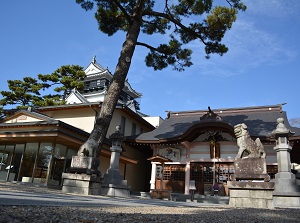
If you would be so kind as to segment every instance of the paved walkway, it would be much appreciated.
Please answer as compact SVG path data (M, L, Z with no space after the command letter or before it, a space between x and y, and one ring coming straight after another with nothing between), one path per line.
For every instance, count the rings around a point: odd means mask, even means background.
M88 206L92 207L113 206L153 206L176 207L189 207L222 206L226 206L225 204L221 204L215 203L208 201L203 201L203 203L193 202L171 201L166 200L150 199L146 199L134 197L130 198L122 198L90 195L86 196L82 195L67 194L63 194L60 190L56 190L43 187L39 187L31 185L17 184L2 182L0 182L0 205L8 205L17 206L21 205L40 206Z

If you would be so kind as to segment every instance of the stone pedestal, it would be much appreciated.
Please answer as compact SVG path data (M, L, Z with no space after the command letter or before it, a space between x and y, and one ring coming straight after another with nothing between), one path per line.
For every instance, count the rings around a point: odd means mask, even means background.
M84 156L72 156L71 167L67 169L67 173L63 173L62 176L63 184L62 191L66 193L70 193L88 195L101 195L101 182L102 180L100 176L100 172L98 169L100 162L99 158Z
M122 180L122 178L120 174L119 175L119 170L112 169L108 169L106 174L104 176L102 187L102 195L112 196L125 197L130 197L130 187L128 187L127 182L127 180Z
M70 193L88 195L101 195L101 179L99 176L93 175L82 174L68 173L64 173L62 174L63 184L62 191L65 193Z
M289 207L295 207L299 208L300 206L300 193L298 192L274 192L273 194L273 198L274 206L276 207L280 207L284 208Z
M120 153L122 152L122 148L119 146L113 146L109 149L111 150L111 155L110 166L106 173L104 174L102 188L102 194L104 195L111 196L126 197L130 197L130 189L127 185L127 180L123 180L122 176L120 175L119 166L119 161Z
M266 182L270 181L270 177L267 173L266 168L266 159L264 158L237 158L234 164L234 180L250 180L248 179L255 180L262 180Z
M296 180L295 174L294 174L290 172L280 172L275 175L275 189L273 193L273 199L275 208L276 207L300 207L300 194L299 185L297 185Z
M71 167L67 169L67 172L74 173L80 173L89 174L87 175L93 174L100 175L100 171L98 169L100 164L100 160L98 158L85 156L72 156L71 165Z
M127 182L126 185L114 184L103 184L102 187L102 195L118 197L130 197L130 189L127 185Z
M273 198L274 182L250 182L232 181L228 181L227 183L230 190L230 197L229 206L231 207L235 207L258 208L263 208L270 209L274 208L273 202Z
M270 209L274 208L273 203L272 196L274 188L275 182L267 182L270 180L270 176L266 172L266 162L265 158L255 157L249 158L237 158L234 164L235 171L234 176L234 181L228 181L227 185L230 190L230 199L229 206L234 207L259 208L263 208Z
M106 173L104 175L103 180L103 184L111 184L120 185L124 186L127 185L127 180L123 180L123 177L120 175L119 170L119 169L108 169Z

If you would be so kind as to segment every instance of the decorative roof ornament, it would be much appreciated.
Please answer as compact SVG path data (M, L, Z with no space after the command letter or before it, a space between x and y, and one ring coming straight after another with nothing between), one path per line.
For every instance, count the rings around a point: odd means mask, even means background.
M220 121L222 120L221 116L217 115L216 113L211 110L210 106L208 106L208 112L201 117L200 116L200 121L210 120L211 121Z
M95 64L96 62L96 55L95 55L92 60L92 63Z

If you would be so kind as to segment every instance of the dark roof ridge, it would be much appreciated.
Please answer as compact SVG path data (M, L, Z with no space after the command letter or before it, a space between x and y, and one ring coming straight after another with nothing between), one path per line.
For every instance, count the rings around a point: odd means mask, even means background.
M285 105L283 104L279 104L275 105L257 106L242 107L234 108L222 108L212 109L212 111L219 114L234 113L241 113L269 111L278 111L282 112L282 105ZM182 111L169 111L170 116L185 116L202 115L206 113L207 113L208 109L204 110L200 110Z

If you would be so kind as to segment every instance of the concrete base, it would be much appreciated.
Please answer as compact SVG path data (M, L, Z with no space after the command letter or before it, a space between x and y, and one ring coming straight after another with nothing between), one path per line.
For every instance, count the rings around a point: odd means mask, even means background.
M274 207L286 208L287 207L295 207L300 208L300 192L296 192L292 193L293 192L285 193L278 193L274 192L273 195L273 199Z
M81 174L63 173L62 175L63 183L62 192L66 193L70 193L88 195L101 195L101 178L94 175Z
M280 172L275 175L275 189L273 193L273 198L274 206L277 207L300 207L300 194L299 185L297 185L297 180L295 174L288 172Z
M122 197L130 197L130 188L127 186L122 185L108 184L104 184L103 186L102 184L102 189L101 194L105 196Z
M272 182L244 182L232 181L228 181L228 186L230 190L230 197L229 206L232 207L260 208L271 209L275 208L274 207L273 202L273 197L274 183Z
M289 172L281 172L276 174L275 175L275 191L273 192L277 193L286 192L284 193L290 192L288 193L300 192L299 187L296 182L295 174L293 174Z

